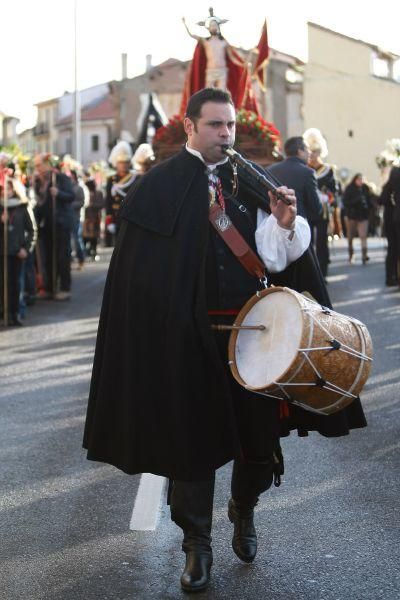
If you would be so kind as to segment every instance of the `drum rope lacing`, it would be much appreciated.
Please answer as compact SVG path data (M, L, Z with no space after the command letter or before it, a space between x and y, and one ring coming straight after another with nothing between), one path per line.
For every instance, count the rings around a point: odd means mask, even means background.
M277 386L285 396L287 400L295 404L301 404L292 399L284 387L320 387L338 395L353 399L357 399L357 396L335 384L324 379L307 353L319 350L338 350L359 359L372 362L372 358L368 357L365 353L358 351L335 339L327 328L318 321L317 323L315 317L312 313L309 307L303 307L301 310L308 313L311 318L330 338L330 346L322 347L300 348L297 350L302 354L317 376L317 381L307 383L273 382L271 383ZM258 392L263 395L275 399L283 400L278 396L262 392ZM321 413L316 408L313 412Z
M281 390L288 400L297 404L289 395L284 387L320 387L330 392L353 399L357 398L357 396L335 384L323 378L315 365L307 353L317 350L338 350L356 358L367 361L372 361L372 359L364 353L358 351L335 339L331 332L318 321L317 324L329 337L332 345L328 346L322 346L311 348L298 348L318 378L317 380L309 383L279 383L273 380L272 384L277 386ZM316 320L309 307L303 307L301 310L308 313L315 325ZM275 396L268 394L268 397L280 399L279 396Z
M322 323L318 321L317 323L320 328L329 336L331 345L326 347L299 348L299 352L303 352L304 353L319 350L327 350L331 351L336 349L340 351L348 354L356 358L360 358L361 360L368 361L372 362L372 358L368 357L365 353L355 350L343 342L340 342L334 338L331 333ZM315 324L315 315L311 314L311 309L307 307L303 307L301 310L309 313Z

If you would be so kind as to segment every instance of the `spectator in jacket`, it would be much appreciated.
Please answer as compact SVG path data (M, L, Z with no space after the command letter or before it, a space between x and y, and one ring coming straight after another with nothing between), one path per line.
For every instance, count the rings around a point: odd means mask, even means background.
M306 218L310 224L314 223L319 220L322 211L322 207L318 192L317 184L315 174L313 169L307 166L309 155L309 150L307 144L301 136L289 138L284 145L284 150L287 158L282 162L271 165L267 170L271 174L284 185L295 190L297 201L297 206L298 214Z
M4 318L4 282L7 286L8 298L7 320L11 325L22 326L19 314L20 279L22 264L34 247L36 240L36 225L26 197L21 190L22 186L18 186L18 182L12 179L7 181L7 212L4 205L4 189L0 188L1 197L0 212L1 225L0 230L0 293L0 305L2 314ZM7 278L4 277L4 255L7 255ZM4 231L7 230L6 245L4 241Z
M73 221L72 203L74 199L74 194L71 181L66 175L52 168L48 154L39 154L34 157L35 175L34 187L36 200L35 215L39 230L39 235L44 253L45 273L45 297L60 300L70 299L71 277L71 267L70 263L71 249L71 236Z
M353 238L358 235L361 241L362 257L363 265L369 260L367 249L367 241L369 217L371 206L371 195L369 187L364 183L362 174L357 173L353 178L345 190L343 198L343 204L345 213L348 244L349 262L353 261Z

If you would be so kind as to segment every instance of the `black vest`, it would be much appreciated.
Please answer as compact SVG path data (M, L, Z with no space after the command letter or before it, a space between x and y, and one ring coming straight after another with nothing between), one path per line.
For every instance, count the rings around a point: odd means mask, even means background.
M240 309L251 296L262 287L258 279L247 272L211 224L210 223L206 263L206 284L207 306L208 310L222 310ZM231 187L227 190L229 183L221 177L223 184L226 208L226 212L235 226L251 248L256 254L255 232L257 224L257 209L246 201L245 194L239 192L238 196L234 201L229 198Z

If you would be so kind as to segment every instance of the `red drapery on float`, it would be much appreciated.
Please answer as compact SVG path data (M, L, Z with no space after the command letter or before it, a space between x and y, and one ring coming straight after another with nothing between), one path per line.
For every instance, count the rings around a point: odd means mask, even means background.
M258 105L251 86L251 78L247 64L235 50L229 45L226 51L226 62L228 71L227 86L231 94L236 109L244 108L259 114ZM192 61L187 73L185 82L180 111L180 116L183 117L186 109L187 103L191 95L205 87L207 61L205 51L202 43L198 42L195 49Z

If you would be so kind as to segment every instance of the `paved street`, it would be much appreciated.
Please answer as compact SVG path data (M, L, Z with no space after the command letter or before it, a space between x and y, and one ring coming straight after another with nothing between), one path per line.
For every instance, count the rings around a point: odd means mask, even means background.
M0 448L1 452L0 485L1 545L0 600L178 600L186 597L178 585L184 558L180 548L181 533L170 521L167 506L162 502L156 531L130 531L129 526L141 476L129 477L112 467L87 461L81 443L98 316L109 253L103 249L102 260L74 274L73 299L68 303L39 302L29 314L24 328L0 330ZM357 317L367 324L374 342L375 360L372 375L362 396L370 427L340 439L325 439L315 433L304 439L293 435L283 441L286 469L284 485L267 493L259 503L256 516L260 550L254 565L242 565L229 547L232 528L225 515L229 489L230 464L218 471L213 532L214 561L212 583L208 591L197 595L197 599L222 600L394 600L400 597L399 565L400 331L400 290L384 286L384 241L370 240L371 263L362 267L357 244L357 262L348 266L343 240L331 247L329 289L337 310Z

